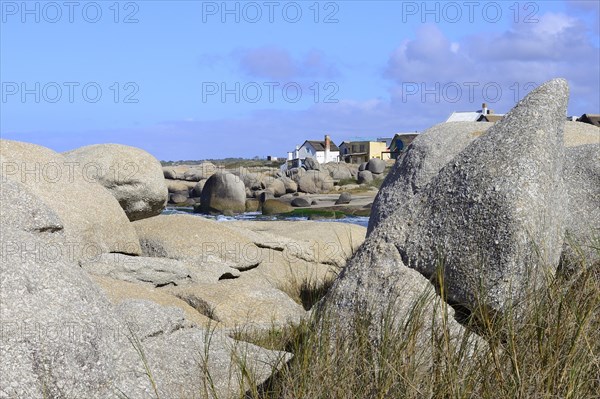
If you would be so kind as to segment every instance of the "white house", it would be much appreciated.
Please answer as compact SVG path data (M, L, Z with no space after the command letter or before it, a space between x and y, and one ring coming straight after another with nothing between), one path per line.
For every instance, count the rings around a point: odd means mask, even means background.
M484 102L482 105L482 109L477 111L459 112L454 112L450 115L446 121L447 122L468 121L472 122L491 121L496 121L504 115L502 114L495 114L493 110L488 109L486 104Z
M340 158L340 149L333 143L328 135L325 136L323 141L307 140L301 146L297 146L295 151L291 152L288 152L288 159L286 164L289 168L302 166L302 161L308 157L311 157L321 164L331 162L339 162Z

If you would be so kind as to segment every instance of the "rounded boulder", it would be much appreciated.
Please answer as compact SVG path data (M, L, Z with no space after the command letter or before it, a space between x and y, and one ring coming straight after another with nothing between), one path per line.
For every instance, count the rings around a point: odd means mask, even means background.
M366 170L367 170L374 174L380 174L384 172L385 170L386 165L385 161L375 158L369 161L366 166Z
M75 162L83 167L90 166L87 170L92 171L95 180L107 189L117 200L131 221L147 218L160 214L166 206L168 198L168 192L160 162L150 154L140 149L134 147L116 144L100 144L82 147L63 154L69 162Z
M0 161L3 165L1 176L4 181L15 181L21 183L56 213L63 225L67 241L76 245L73 258L77 259L85 254L84 248L96 253L107 252L118 252L136 255L140 253L139 241L125 213L113 195L104 187L97 183L91 167L74 163L68 160L62 155L44 147L28 143L0 139ZM162 171L159 167L161 178Z
M226 212L241 213L245 212L246 206L246 191L244 183L240 178L230 173L218 172L207 179L202 191L201 200L202 205L201 210L206 213L222 213Z
M306 198L302 197L296 197L298 198L295 198L291 201L291 205L294 207L310 207L311 204Z

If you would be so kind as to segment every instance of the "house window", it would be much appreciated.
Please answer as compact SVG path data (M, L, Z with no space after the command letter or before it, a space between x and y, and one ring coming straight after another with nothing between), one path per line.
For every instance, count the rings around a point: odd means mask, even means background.
M359 151L357 151L357 147L356 145L352 145L352 152L355 153Z
M360 150L358 151L362 152L365 152L365 145L363 144L360 145Z

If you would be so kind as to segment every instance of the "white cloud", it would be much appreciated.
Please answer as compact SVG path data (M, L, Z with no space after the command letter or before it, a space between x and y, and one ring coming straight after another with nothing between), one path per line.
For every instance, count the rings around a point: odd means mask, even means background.
M450 112L454 110L475 110L484 102L495 104L496 111L506 111L531 88L530 81L539 84L554 77L565 77L571 85L571 104L577 107L572 112L595 112L599 109L600 73L599 59L600 49L591 42L587 34L589 30L581 20L560 13L548 13L540 16L537 24L514 24L509 31L497 34L469 36L452 43L437 26L426 26L417 31L415 39L402 41L390 58L385 76L393 81L395 86L391 88L392 103L399 107L411 109L417 114L429 114L434 107L438 112ZM462 89L460 99L456 99L456 86ZM501 96L496 96L494 90L497 86L502 90ZM486 84L489 92L482 90Z

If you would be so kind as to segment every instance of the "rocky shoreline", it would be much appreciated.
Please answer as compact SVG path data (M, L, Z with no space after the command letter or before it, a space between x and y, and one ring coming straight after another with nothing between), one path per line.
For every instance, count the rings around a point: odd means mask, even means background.
M368 163L360 164L331 163L323 165L314 162L305 162L304 167L282 171L276 168L258 167L249 168L243 167L229 168L208 162L195 165L164 166L163 170L169 192L169 205L179 207L192 207L198 213L231 215L246 212L260 211L267 215L291 213L295 208L317 209L344 205L332 210L352 215L358 213L368 216L370 212L358 211L362 209L369 209L381 183L393 162L385 162L374 158Z
M212 395L224 398L240 397L253 384L262 384L294 356L289 352L261 347L240 340L240 331L262 331L300 323L320 311L337 330L352 330L358 313L365 311L372 323L368 337L376 344L384 316L391 311L398 324L415 312L416 303L430 325L416 330L425 365L434 359L429 344L442 337L450 342L463 340L468 354L487 348L485 338L469 330L446 304L465 310L489 309L499 315L520 302L523 292L559 272L572 277L599 262L593 236L600 225L600 128L564 120L569 91L565 80L556 79L536 88L498 123L460 122L439 124L423 132L389 170L381 161L359 166L313 164L310 168L287 171L218 170L215 165L163 167L158 160L140 149L114 144L88 146L62 154L34 144L0 139L2 244L0 306L2 337L0 352L1 397L84 397L88 398L197 397L210 379ZM223 224L198 215L162 215L169 200L207 213L231 215L259 209L266 215L343 215L369 212L369 229L352 224L303 221L231 221ZM332 286L318 306L302 294L309 288ZM442 304L450 316L447 320L435 310ZM374 173L382 188L376 192L371 183Z
M146 397L156 390L165 398L176 392L187 398L200 391L202 383L199 372L200 359L187 354L210 352L204 366L215 381L218 397L231 397L240 391L239 369L230 360L233 352L245 359L253 381L260 383L292 356L287 353L265 349L234 339L234 332L267 329L277 325L297 324L311 313L299 294L303 284L323 285L332 280L364 239L366 228L354 225L331 223L325 229L310 222L233 222L225 224L192 215L161 215L169 195L160 162L140 149L112 144L86 147L63 154L32 144L1 140L2 180L1 206L2 240L2 358L0 374L11 383L2 387L2 396L40 398L44 392L60 398L66 391L75 397L108 398L123 392L129 397ZM144 371L145 366L152 370L152 380Z

